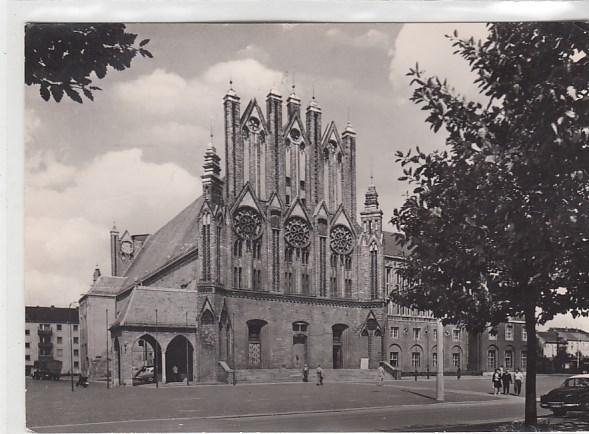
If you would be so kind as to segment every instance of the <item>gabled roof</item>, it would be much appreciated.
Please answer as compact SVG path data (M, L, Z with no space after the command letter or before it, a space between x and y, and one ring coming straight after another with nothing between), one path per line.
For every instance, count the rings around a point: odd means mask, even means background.
M61 308L52 306L50 307L34 306L36 307L29 306L25 306L25 323L70 323L79 324L79 315L78 308Z
M198 216L204 200L202 195L160 229L156 233L149 237L133 262L125 274L126 280L124 284L125 288L129 287L135 283L135 278L139 283L146 277L194 248L198 246Z
M551 327L548 331L554 333L554 334L558 333L558 337L562 340L563 339L569 341L589 341L589 333L585 332L586 331L580 329L570 328Z
M86 295L116 295L123 288L126 278L124 277L100 276L96 282L92 286Z
M247 181L240 192L231 208L230 213L233 214L239 207L244 206L248 206L252 208L257 209L261 215L265 215L265 210L258 198L250 182L251 181Z
M260 122L260 127L267 131L268 125L264 117L263 111L254 97L248 104L241 117L240 122L242 124L248 120L255 111L255 116L259 118Z
M405 257L409 255L409 250L405 247L401 246L399 242L397 241L394 233L383 231L384 253L385 256L394 257Z
M129 300L120 313L114 325L125 326L131 326L135 325L146 326L156 326L156 314L155 309L157 309L157 326L164 327L168 326L177 327L185 326L187 321L189 326L195 326L197 311L197 292L193 290L143 287L140 286L133 289Z
M298 216L304 218L307 222L311 223L312 220L309 217L309 216L298 195L297 195L294 201L284 216L285 222L289 217L294 216Z
M537 331L537 334L538 338L542 339L545 343L556 343L557 341L557 337L559 337L556 332L548 330L549 331ZM559 340L563 344L564 340L561 336Z
M327 126L325 130L321 139L321 146L322 148L327 145L328 141L332 139L337 143L337 146L340 152L343 153L341 138L339 134L336 126L334 121L331 121Z
M299 113L295 112L295 114L291 117L289 121L284 128L283 137L287 138L290 133L291 129L296 125L301 133L302 141L306 141L306 136L307 138L305 127Z

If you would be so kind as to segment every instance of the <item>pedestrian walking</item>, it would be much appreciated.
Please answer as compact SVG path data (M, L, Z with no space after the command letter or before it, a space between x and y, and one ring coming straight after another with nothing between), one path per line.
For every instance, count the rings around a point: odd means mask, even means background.
M302 375L303 382L308 382L309 369L307 364L305 363L303 368Z
M494 390L494 395L497 395L501 393L502 384L502 380L499 368L496 368L494 373L493 374L492 378L492 382Z
M323 368L322 370L321 365L318 365L316 372L317 376L317 385L323 385L324 375Z
M460 381L461 375L461 371L460 367L458 367L456 373L458 381L459 379Z
M177 366L175 364L172 369L173 373L173 380L174 382L178 382L179 380L178 372L179 370Z
M415 381L417 381L418 377L418 372L416 368L414 372Z
M384 367L382 362L379 363L378 374L378 386L383 386L384 381L385 373Z
M503 392L504 395L509 395L510 385L512 382L512 377L508 369L505 369L505 371L502 376Z
M523 380L523 373L518 369L516 369L516 370L513 377L514 377L514 393L519 396L521 393L521 388Z

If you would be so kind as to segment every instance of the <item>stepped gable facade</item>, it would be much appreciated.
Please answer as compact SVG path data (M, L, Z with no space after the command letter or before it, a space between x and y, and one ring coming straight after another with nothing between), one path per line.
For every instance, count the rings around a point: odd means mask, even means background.
M130 386L134 374L144 365L154 364L162 382L188 379L202 382L224 380L228 368L238 370L300 368L305 364L327 368L374 368L387 357L386 331L388 327L385 280L385 236L375 187L370 185L358 223L356 203L356 133L349 122L341 134L333 121L324 123L322 110L314 98L303 113L294 88L285 105L281 95L273 88L266 97L265 108L252 98L244 107L232 87L223 98L225 153L223 178L221 174L221 160L211 142L203 158L202 195L153 235L132 236L111 231L111 268L117 284L124 281L114 299L114 318L110 327L113 360L111 369L114 383Z

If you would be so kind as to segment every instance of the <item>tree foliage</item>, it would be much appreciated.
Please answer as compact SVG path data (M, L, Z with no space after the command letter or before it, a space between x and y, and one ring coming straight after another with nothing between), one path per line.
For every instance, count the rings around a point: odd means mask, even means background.
M426 77L417 64L409 73L414 87L412 100L428 113L427 121L435 132L443 128L447 131L445 150L426 154L417 148L415 152L397 153L406 180L414 185L413 192L391 218L410 253L404 273L409 287L395 296L408 304L432 310L435 315L466 326L469 330L478 331L512 317L525 316L528 330L529 375L535 376L535 325L552 319L556 314L570 312L575 316L586 315L589 307L589 28L586 24L564 23L501 23L488 25L488 37L484 42L459 38L456 32L450 38L457 53L466 60L477 77L476 84L489 101L487 106L460 97L443 81L436 77ZM526 402L526 423L535 423L535 403Z
M25 37L25 84L30 85L39 85L41 97L47 102L52 98L57 102L61 101L64 95L79 103L83 102L82 95L93 101L93 91L102 89L92 84L92 73L100 80L105 77L109 67L119 71L130 68L132 59L139 53L141 56L151 58L152 54L143 47L150 41L146 39L135 46L137 35L125 32L125 24L50 24L34 23L26 26Z

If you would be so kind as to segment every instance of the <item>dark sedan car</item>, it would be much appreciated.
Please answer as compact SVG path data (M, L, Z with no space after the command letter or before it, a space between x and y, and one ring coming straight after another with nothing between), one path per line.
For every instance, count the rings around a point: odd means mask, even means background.
M561 386L551 391L547 394L541 396L540 404L542 408L547 408L553 411L554 414L560 416L565 415L568 410L589 410L589 374L581 374L567 378Z

